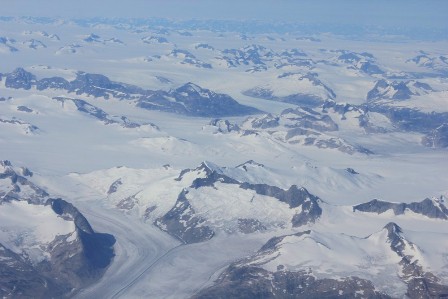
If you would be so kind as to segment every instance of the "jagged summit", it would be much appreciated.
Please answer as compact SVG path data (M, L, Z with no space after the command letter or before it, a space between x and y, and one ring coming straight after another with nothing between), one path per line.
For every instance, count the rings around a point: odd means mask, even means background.
M9 160L2 160L0 163L0 205L5 202L18 201L26 201L33 204L41 204L45 203L49 195L45 190L31 182L25 176L29 177L32 172L25 168L16 169Z
M30 90L34 85L39 90L55 89L64 90L69 93L73 93L108 99L112 97L122 100L132 101L139 108L175 113L191 116L211 117L234 116L257 114L262 112L255 108L243 105L239 103L227 94L216 93L208 89L203 88L196 84L190 82L170 91L156 90L145 90L136 86L110 80L107 76L100 74L87 73L81 71L76 73L76 79L69 81L60 77L53 77L36 80L36 76L22 68L17 68L12 73L6 74L5 86L9 88Z
M447 220L448 218L448 209L443 201L435 199L426 198L420 202L404 203L395 203L383 201L376 199L369 202L357 205L353 207L353 211L357 211L364 212L381 214L385 212L390 210L396 215L404 215L407 213L411 212L425 216L431 218Z
M32 86L35 82L36 78L32 73L28 72L24 69L22 67L18 67L12 72L6 75L5 86L11 88L19 89L20 88L27 90L31 89Z
M405 81L390 81L383 79L377 81L373 89L368 92L367 97L367 101L391 100L407 100L414 96L419 96L434 91L429 84L413 80Z
M245 162L236 166L235 168L242 168L247 171L247 167L260 167L264 168L266 166L253 160L249 160Z
M247 167L255 167L267 171L262 165L253 161L249 161L234 168L221 167L211 162L204 161L196 169L183 169L176 180L185 184L192 183L179 194L176 203L170 211L155 221L156 225L163 230L175 236L184 242L202 242L211 238L218 232L233 233L231 232L252 233L258 231L263 231L285 226L290 227L298 227L306 225L312 225L318 221L322 214L321 199L310 193L304 188L293 185L286 189L263 183L252 183Z
M391 238L399 236L401 236L401 235L403 232L400 226L393 222L391 222L384 226L384 227L388 232L388 237Z
M191 82L188 82L183 85L177 88L176 91L177 92L185 92L190 94L203 95L210 95L215 94L208 89L203 88L196 84Z
M113 260L115 239L112 235L95 232L87 220L75 206L60 198L52 198L44 189L29 181L25 176L32 177L32 172L25 167L17 168L9 161L3 159L0 163L0 219L2 230L0 237L0 271L2 275L0 281L1 288L0 294L7 298L18 298L27 297L46 298L65 297L74 291L87 286L98 280Z

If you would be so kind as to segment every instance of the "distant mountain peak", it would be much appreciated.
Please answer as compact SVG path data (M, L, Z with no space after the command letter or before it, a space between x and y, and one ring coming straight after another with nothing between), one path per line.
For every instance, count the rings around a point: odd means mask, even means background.
M403 232L400 226L393 222L389 222L388 224L384 226L384 229L387 230L389 239L390 238L395 237L401 237L401 235Z

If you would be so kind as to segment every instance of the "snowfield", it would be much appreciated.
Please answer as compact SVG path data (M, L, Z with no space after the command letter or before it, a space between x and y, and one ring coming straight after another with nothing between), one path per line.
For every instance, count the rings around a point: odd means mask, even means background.
M19 18L0 18L0 160L11 160L17 169L27 167L34 173L26 178L47 192L50 197L70 201L88 220L96 231L111 234L116 238L113 261L99 281L86 288L69 291L78 298L192 298L225 280L234 269L256 267L272 282L279 272L305 273L317 280L332 279L342 282L352 275L371 282L375 290L400 299L410 293L412 279L425 279L438 295L448 288L448 171L448 79L448 41L422 41L403 39L396 43L380 37L370 40L324 34L311 37L299 32L277 33L267 32L241 33L194 23L190 29L180 30L174 21L156 25L120 20L59 20L41 21ZM34 264L48 259L47 246L58 236L70 241L76 228L73 222L64 220L47 205L35 205L7 195L20 194L25 197L33 191L27 184L14 187L17 177L8 173L7 167L0 166L0 244ZM369 212L354 208L376 199L388 203L368 206ZM313 195L298 204L298 189ZM231 103L234 110L224 111L222 100ZM297 226L293 220L300 214L303 221ZM425 138L433 140L433 147L425 146Z

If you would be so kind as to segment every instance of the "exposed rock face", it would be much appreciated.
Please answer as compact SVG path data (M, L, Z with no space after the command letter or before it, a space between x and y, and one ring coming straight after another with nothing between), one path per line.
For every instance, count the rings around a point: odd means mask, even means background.
M282 95L285 93L277 93L279 88L259 86L243 91L243 94L252 97L275 101L288 103L297 105L301 107L307 107L314 108L320 106L327 100L336 98L336 95L333 90L323 83L318 77L317 73L312 73L310 72L305 74L288 72L278 76L278 79L298 80L296 83L305 82L306 90L301 90L301 87L297 88L297 91L291 91L291 94L287 95ZM303 64L307 65L312 64L307 60L300 59L300 62L296 60L291 64L297 65ZM294 81L290 82L294 84ZM309 89L311 85L311 91Z
M286 236L271 238L255 255L232 264L222 273L212 286L201 291L191 298L392 298L387 295L376 290L372 282L355 276L345 277L341 279L319 279L307 269L299 269L296 271L290 271L280 266L273 272L267 270L263 268L263 263L269 262L270 259L264 259L263 256L273 254L275 256L281 245L280 244ZM294 234L298 237L305 235L309 235L311 231L305 231Z
M198 293L192 297L196 299L217 298L321 298L374 298L383 299L391 297L376 291L374 286L370 281L356 277L348 277L341 280L329 279L317 279L306 272L299 272L279 271L272 273L260 268L253 266L246 266L242 267L229 267L218 279L215 285Z
M94 231L87 220L72 204L60 199L50 199L46 202L51 206L55 213L68 220L74 221L78 233L82 244L82 259L85 259L86 265L82 266L90 272L98 272L93 274L98 274L110 264L114 256L113 246L115 242L115 239L112 235L94 232Z
M411 98L411 96L425 94L433 90L428 84L416 81L408 81L404 82L394 81L390 82L383 79L377 81L373 89L367 93L367 101L377 101L382 99L391 100L406 100Z
M63 89L67 90L70 89L70 83L66 80L64 78L58 77L53 77L49 78L45 78L40 80L36 82L36 87L38 90L53 89Z
M112 183L109 188L107 192L108 196L109 195L116 192L118 189L121 184L122 186L122 182L121 179L118 179Z
M13 117L14 118L8 119L0 118L0 124L11 125L14 127L18 128L22 133L29 135L34 134L39 132L40 130L37 126Z
M187 175L192 181L191 186L181 192L174 207L166 214L155 221L155 225L184 242L189 243L206 241L213 237L218 230L230 233L237 231L245 234L285 225L296 227L314 223L322 216L322 210L320 206L321 200L308 192L305 188L299 188L294 185L287 190L265 184L254 184L246 182L241 182L231 177L223 168L204 162L195 169L187 169L182 171L176 181L182 181ZM274 224L271 216L257 216L249 211L245 214L250 217L241 217L237 219L230 219L224 218L220 220L224 224L214 225L216 219L207 217L207 207L201 206L202 210L196 211L190 202L189 197L192 203L195 197L189 191L197 196L203 191L211 188L217 190L224 185L231 185L237 198L239 193L243 192L247 196L246 200L251 202L256 195L268 196L286 204L281 206L281 209L287 210L287 218L281 220L281 224ZM248 167L262 167L264 166L253 161L249 161L236 167L240 171L247 172ZM231 200L234 196L229 194L228 198L216 197L216 201ZM249 190L253 192L248 194L241 190ZM242 209L248 209L251 205L247 207ZM195 178L190 178L194 174ZM215 198L211 194L213 201Z
M212 67L211 63L206 63L197 58L197 57L187 50L183 49L175 49L171 51L171 53L167 55L170 56L175 57L181 60L180 63L194 66L198 68L202 68L211 69Z
M75 239L70 235L57 236L48 246L46 250L50 258L44 260L37 263L33 263L25 257L13 252L0 244L0 268L2 273L0 280L0 295L9 298L60 298L72 295L79 289L88 285L99 279L114 257L113 246L116 240L112 235L95 233L86 219L73 205L61 199L50 199L46 202L55 212L67 221L74 221L76 229Z
M359 173L352 168L346 168L346 171L349 173L354 175L359 174Z
M208 117L212 116L217 117L243 115L259 113L260 111L254 108L242 105L229 96L224 94L219 94L200 87L192 83L188 83L178 88L168 92L162 91L158 91L143 97L139 99L137 106L151 110L158 110L194 116L199 116Z
M168 43L168 41L165 37L155 36L146 36L141 39L143 43L154 44L154 43L163 44Z
M21 215L33 215L35 209L39 209L38 217L32 216L30 222L37 221L26 226L28 238L32 241L17 240L14 246L8 248L8 243L0 244L0 296L7 298L59 298L71 296L80 289L94 282L100 278L113 259L115 238L111 235L95 232L85 217L71 204L62 199L56 199L50 198L48 193L27 179L33 175L28 168L15 169L9 161L0 161L0 178L2 182L0 190L0 212L3 208L20 210ZM45 241L34 232L35 227L49 223L61 223L68 228L61 234L57 234ZM23 225L18 221L17 228L13 222L7 230L12 228L19 233L23 230ZM31 256L41 256L30 258L29 250L34 250ZM28 204L17 205L26 201ZM7 237L5 242L9 242Z
M6 48L8 52L17 52L19 51L16 47L12 46L16 44L16 40L8 37L2 36L0 36L0 45L2 45Z
M422 144L428 147L435 148L448 148L448 123L445 123L430 132L425 136L422 139Z
M399 107L388 105L389 99L384 101L380 100L374 100L363 105L341 104L331 100L326 101L322 107L322 111L325 112L331 109L341 115L343 120L348 112L356 113L359 121L359 126L365 129L366 133L382 133L399 130L412 131L427 134L422 141L426 146L432 146L434 141L437 146L440 137L440 144L444 144L444 132L444 125L447 121L448 117L448 113L444 112L426 112L411 108ZM387 127L383 127L369 117L373 113L380 115L391 124ZM419 86L419 82L415 82L413 86ZM422 92L429 92L425 87ZM441 133L436 129L441 127ZM377 83L381 86L381 80Z
M42 41L34 39L31 39L22 43L27 46L31 49L37 50L38 49L43 48L47 48L47 47Z
M80 99L75 99L63 97L54 97L54 99L61 103L63 107L67 103L73 103L76 107L77 110L88 115L97 119L103 123L107 125L113 124L117 124L124 128L139 128L143 126L148 126L155 130L160 130L155 124L151 123L142 123L142 124L130 121L127 117L123 116L112 116L100 108L96 106L92 105L85 101Z
M446 144L445 132L448 116L448 112L427 112L416 109L390 105L390 101L394 101L395 89L389 85L388 81L382 80L377 82L377 88L375 88L369 93L372 100L362 105L341 104L331 100L327 100L322 107L322 111L325 112L331 109L338 113L345 119L345 115L349 112L355 112L359 121L359 126L365 129L366 133L382 133L399 130L418 132L426 135L422 140L423 145L431 147L444 147ZM428 85L417 81L408 81L403 88L408 89L416 96L429 93L434 90ZM369 117L373 113L380 115L389 123L388 127L383 127Z
M257 87L256 88L250 89L243 92L244 95L253 97L281 102L293 104L298 105L302 107L317 107L323 103L326 100L316 95L311 94L307 94L297 93L286 96L278 97L273 95L273 92L270 90Z
M120 98L120 93L124 93L123 96L132 91L127 89L127 87L122 84L113 82L107 77L103 75L99 74L94 74L79 72L75 80L70 82L69 92L74 92L78 95L82 94L86 94L91 95L95 97L103 97L107 99L111 94Z
M340 137L337 132L339 129L338 125L327 112L327 109L332 109L336 112L341 114L341 118L344 119L344 114L350 112L356 111L359 116L360 127L362 127L360 116L364 113L361 109L356 109L352 106L339 105L332 101L326 101L322 107L321 113L316 109L305 107L289 108L284 110L278 115L267 114L259 117L249 117L242 125L242 136L263 133L280 141L291 144L298 144L308 146L313 146L324 149L336 149L342 152L349 154L361 153L366 154L373 154L373 152L363 146L351 143ZM368 128L368 123L363 126Z
M158 91L147 90L128 84L112 81L104 75L78 72L75 80L69 82L65 79L60 77L43 78L37 81L34 75L26 71L21 67L6 75L5 87L19 89L29 89L34 85L38 90L55 89L60 89L75 93L78 95L87 95L95 97L102 97L106 99L113 97L123 100L133 100L138 107L151 110L156 110L193 116L216 117L246 115L260 113L260 111L254 108L240 104L228 95L216 93L207 89L202 88L192 83L188 83L176 89L168 91L156 90ZM181 50L175 50L174 56L182 55L186 56L183 63L193 64L198 65L199 62L185 53L180 53ZM200 67L210 68L212 65L201 63ZM88 38L95 40L92 36Z
M401 279L407 283L407 291L406 295L410 298L444 298L448 293L448 286L440 284L440 280L433 274L429 272L425 272L418 260L414 261L415 257L411 254L418 250L416 245L406 239L401 228L396 224L391 222L386 225L384 229L387 230L387 237L391 250L395 252L402 259L399 263L402 269Z
M26 71L22 68L17 68L12 72L6 75L5 86L9 88L22 89L24 89L29 90L35 82L35 76L32 74Z
M256 219L238 219L238 230L245 234L248 234L260 231L262 231L266 230L266 228L261 222Z
M214 119L210 121L209 126L211 126L217 128L217 132L222 133L238 132L240 131L240 127L236 124L234 124L228 121L229 120L218 119Z
M253 190L258 194L269 196L276 198L283 202L287 203L291 209L301 207L300 212L294 215L292 220L293 227L298 227L310 223L314 223L322 214L322 210L318 203L322 200L311 194L304 188L299 188L293 184L287 191L277 187L264 184L256 184L242 183L239 188Z
M17 112L18 111L29 113L32 113L33 111L33 110L25 106L18 106L17 108Z
M409 131L421 132L426 134L441 126L446 123L448 116L448 112L441 112L439 113L435 112L427 113L416 109L395 107L373 103L368 105L369 111L376 112L382 114L388 118L398 129Z
M353 207L353 211L359 211L364 212L381 214L390 210L394 212L395 215L402 215L407 211L411 211L417 214L421 214L430 218L444 219L444 220L448 219L448 210L445 204L443 199L433 200L427 198L420 202L406 203L394 203L382 201L375 199L369 202L363 204L357 205Z
M405 285L400 296L397 292L392 296L388 292L380 291L385 285L374 285L379 283L384 284L383 280L371 280L345 272L341 273L330 268L331 275L337 275L338 279L329 278L319 275L322 271L322 261L310 261L305 258L301 258L300 250L311 244L318 251L325 256L323 260L336 257L333 252L341 252L339 246L335 244L329 246L317 233L309 230L290 235L275 237L269 240L258 252L253 255L231 264L218 278L212 286L202 290L191 298L388 298L406 296L410 298L436 298L443 297L447 294L448 286L441 284L439 280L434 274L425 271L421 265L424 261L417 260L419 250L417 245L407 240L405 235L400 227L394 223L389 223L381 231L364 238L359 238L347 236L347 241L358 239L352 244L366 249L362 254L369 254L370 249L373 244L378 248L370 253L376 254L377 250L381 250L383 256L395 256L386 262L382 261L377 261L381 267L390 267L396 271L399 281ZM343 265L345 261L333 260L330 262ZM344 257L349 249L342 244ZM297 251L296 262L293 255ZM391 282L392 287L398 282ZM287 255L286 259L281 257ZM390 291L395 291L393 287Z
M372 54L365 52L360 53L343 50L339 50L335 52L342 53L337 57L337 61L349 65L348 68L355 69L370 75L383 74L384 72L376 63L376 59Z
M338 125L332 120L330 116L321 114L313 110L305 108L298 108L294 109L290 108L283 111L280 115L286 118L291 122L290 126L295 127L299 127L303 128L310 129L321 132L332 131L338 131Z
M243 65L248 66L265 67L265 61L272 59L273 54L272 50L268 49L263 46L254 44L238 49L226 49L222 51L222 55L221 59L225 61L229 67L235 67Z
M23 200L35 204L43 204L47 199L49 195L46 191L36 185L27 179L25 176L29 176L30 172L29 170L24 172L23 176L17 173L14 169L10 161L4 160L0 162L0 180L8 181L10 182L3 184L4 188L0 188L0 205L4 202L8 202L14 200Z
M0 244L0 295L3 298L50 298L54 296L60 296L68 291L62 286L60 286L43 275L21 256L17 254Z
M182 242L187 244L200 242L208 240L212 238L215 232L209 227L204 225L205 219L196 215L194 210L191 206L186 196L187 191L183 191L179 196L175 205L169 212L162 217L156 220L155 223L158 227L179 239Z
M360 70L366 73L371 75L378 74L382 74L384 73L379 66L376 65L370 62L363 62L365 63L361 63Z
M252 127L256 129L265 129L278 127L280 125L279 123L279 119L281 119L277 116L273 116L272 114L268 114L253 120L252 123Z

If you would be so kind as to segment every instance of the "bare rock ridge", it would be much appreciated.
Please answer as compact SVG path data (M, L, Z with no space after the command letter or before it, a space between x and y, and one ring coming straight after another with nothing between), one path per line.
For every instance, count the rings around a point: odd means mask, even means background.
M200 190L203 188L219 188L216 184L225 184L235 188L236 193L239 189L252 191L256 194L270 197L286 204L285 209L293 210L292 217L289 221L289 225L296 227L316 222L322 214L322 210L319 204L322 202L319 198L311 194L304 188L299 188L294 185L287 190L265 184L254 184L246 182L241 182L229 176L219 167L208 162L205 162L195 169L186 169L181 172L177 180L182 180L185 175L189 173L197 173L201 175L193 180L190 187L182 191L179 195L175 204L171 210L163 216L155 221L155 225L185 243L193 243L205 241L211 239L215 234L216 229L211 226L207 218L193 207L189 200L190 192L194 190ZM236 225L240 232L248 233L258 231L265 230L269 223L264 223L260 220L255 218L239 218ZM223 200L220 197L215 200Z
M353 211L382 214L388 211L393 211L394 215L401 215L407 212L411 212L433 218L447 220L448 218L448 209L445 204L445 200L443 198L437 199L431 199L427 198L420 202L404 203L393 203L379 200L375 199L369 202L357 205L353 207Z
M17 68L13 72L6 74L5 86L9 88L20 89L31 89L34 85L38 90L55 89L60 89L78 95L86 95L96 97L102 97L106 99L113 97L123 100L129 100L135 102L136 106L145 109L152 110L156 110L193 116L215 117L247 115L261 112L254 108L240 104L231 97L225 94L216 93L192 83L187 83L178 88L167 91L158 90L154 91L150 90L145 90L136 86L118 82L114 82L104 75L78 72L75 79L70 82L63 78L59 77L44 78L39 80L32 73L28 72L22 68Z
M25 224L18 219L18 224L10 223L12 229L24 229L26 233L19 231L15 232L25 237L22 241L10 245L6 238L6 243L0 243L0 296L7 298L59 298L71 296L78 291L98 280L113 260L115 238L109 234L95 232L88 221L76 207L61 198L53 198L43 189L28 180L33 174L28 168L15 168L8 160L0 161L0 214L3 209L14 210L30 220ZM65 231L51 236L52 240L44 240L35 230L37 226L58 225L66 227ZM36 252L35 246L39 248Z
M325 246L315 232L309 230L293 234L272 238L256 253L239 261L232 263L217 279L212 286L205 288L191 298L393 298L393 296L379 290L382 286L364 278L348 274L337 279L319 277L314 271L319 270L310 265L300 264L300 245L305 243ZM382 230L363 239L358 238L357 242L363 243L374 242L386 252L390 252L398 258L397 269L398 279L405 284L407 289L406 294L409 298L441 298L448 294L448 287L439 283L439 279L432 273L424 271L420 261L415 259L418 249L417 245L407 240L402 228L394 223L388 223ZM279 264L275 270L268 266L292 250L291 245L297 250L297 266L294 260L288 259L292 266ZM380 244L377 244L378 236L385 235ZM338 249L328 247L326 251L330 252ZM357 239L351 236L347 236L348 239Z

